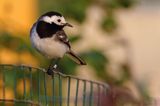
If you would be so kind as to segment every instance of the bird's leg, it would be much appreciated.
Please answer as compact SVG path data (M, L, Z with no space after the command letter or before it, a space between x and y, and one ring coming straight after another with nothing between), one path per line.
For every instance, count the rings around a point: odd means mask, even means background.
M57 64L60 59L59 58L55 60L51 60L51 62L48 68L47 73L48 75L52 75L54 70L57 68Z

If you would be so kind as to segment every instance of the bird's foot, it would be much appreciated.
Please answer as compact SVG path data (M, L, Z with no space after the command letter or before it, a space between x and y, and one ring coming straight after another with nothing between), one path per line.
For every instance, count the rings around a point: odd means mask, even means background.
M48 76L49 75L53 75L54 72L52 71L55 71L57 67L57 64L53 65L55 66L50 66L47 71Z

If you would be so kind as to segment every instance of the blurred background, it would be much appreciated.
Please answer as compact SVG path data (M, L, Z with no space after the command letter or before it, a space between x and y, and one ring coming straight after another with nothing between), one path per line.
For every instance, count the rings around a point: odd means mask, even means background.
M160 32L160 0L78 0L44 0L46 1L38 0L0 0L0 64L24 64L36 67L40 67L47 68L49 61L32 48L29 39L29 35L30 29L39 16L44 13L50 11L57 11L63 14L67 21L73 25L73 28L64 28L71 42L73 50L75 50L89 65L80 67L74 63L66 56L60 61L59 66L62 73L75 75L84 78L106 82L111 86L112 92L109 98L124 103L134 103L145 104L151 100L157 100L160 96L160 84L159 80L160 72L160 50L159 46ZM12 89L8 89L8 99L13 97Z

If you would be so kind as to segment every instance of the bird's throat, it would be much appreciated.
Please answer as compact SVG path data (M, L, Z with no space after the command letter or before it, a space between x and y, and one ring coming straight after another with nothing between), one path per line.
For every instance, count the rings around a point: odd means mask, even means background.
M40 38L44 38L51 37L58 31L63 29L63 26L59 26L53 23L52 24L44 22L45 21L39 21L37 24L37 29L36 30Z

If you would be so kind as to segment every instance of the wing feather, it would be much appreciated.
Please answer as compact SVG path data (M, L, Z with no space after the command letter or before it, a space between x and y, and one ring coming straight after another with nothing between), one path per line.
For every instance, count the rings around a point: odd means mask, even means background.
M63 43L65 44L70 48L71 48L70 43L67 36L64 31L65 30L60 30L62 31L57 31L56 34L57 41L58 40Z

